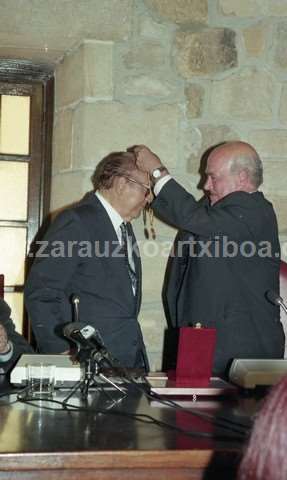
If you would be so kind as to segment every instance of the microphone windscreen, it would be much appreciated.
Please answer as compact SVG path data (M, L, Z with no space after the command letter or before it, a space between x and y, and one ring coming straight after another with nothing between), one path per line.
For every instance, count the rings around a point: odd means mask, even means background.
M281 297L272 290L268 290L266 293L266 297L269 301L275 305L280 305L281 300L282 301Z
M64 336L68 338L70 338L72 333L76 330L80 330L84 325L80 322L72 322L64 326L63 331Z

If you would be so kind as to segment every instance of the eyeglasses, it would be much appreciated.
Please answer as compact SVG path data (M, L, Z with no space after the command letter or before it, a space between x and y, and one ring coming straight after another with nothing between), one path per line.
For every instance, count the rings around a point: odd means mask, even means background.
M136 184L141 186L142 187L146 190L145 194L145 198L149 196L151 192L151 189L149 185L142 183L128 176L124 175L121 175L129 181Z

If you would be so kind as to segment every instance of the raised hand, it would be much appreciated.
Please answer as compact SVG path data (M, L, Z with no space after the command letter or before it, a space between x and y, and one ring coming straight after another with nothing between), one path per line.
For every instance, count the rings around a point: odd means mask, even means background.
M140 170L150 173L155 169L161 167L162 165L161 161L157 155L152 152L149 148L143 145L138 145L132 147L128 149L128 151L132 151L135 153L137 161L137 165Z

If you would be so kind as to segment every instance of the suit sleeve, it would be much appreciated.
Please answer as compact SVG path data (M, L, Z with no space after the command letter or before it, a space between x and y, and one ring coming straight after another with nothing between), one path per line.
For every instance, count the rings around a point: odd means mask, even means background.
M33 349L28 343L23 336L19 334L14 330L13 334L11 335L8 334L8 338L11 345L12 351L12 355L9 355L7 360L5 359L5 355L1 354L0 369L0 373L5 373L9 371L14 365L20 356L25 353L33 353Z
M174 226L179 229L184 230L203 237L210 238L226 235L238 240L247 237L253 236L250 227L250 217L246 222L244 208L238 200L238 196L243 195L250 195L240 191L233 195L234 199L232 202L229 197L228 204L225 199L211 208L206 202L199 202L172 178L162 189L152 204L155 213L164 221Z
M2 299L0 299L0 322L6 330L8 339L12 346L12 354L6 356L9 358L6 361L5 354L1 355L0 368L0 373L5 373L10 370L19 357L23 353L32 353L33 351L32 347L28 343L25 338L21 335L15 330L15 326L11 318L10 319L11 310L7 303Z
M78 253L79 245L85 234L84 227L76 213L70 210L59 215L49 230L46 236L37 246L39 247L25 287L25 302L39 350L44 353L60 353L68 349L69 345L62 335L63 324L71 321L71 302L68 294L70 281L75 272L80 261Z
M163 304L168 325L172 327L179 327L179 321L177 307L179 295L189 259L189 246L194 237L187 232L179 231L176 236L171 253L168 259L162 293Z

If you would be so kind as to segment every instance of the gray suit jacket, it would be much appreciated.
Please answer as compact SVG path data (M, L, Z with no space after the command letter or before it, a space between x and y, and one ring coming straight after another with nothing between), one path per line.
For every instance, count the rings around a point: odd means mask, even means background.
M251 193L237 192L230 194L211 207L208 201L198 202L173 180L169 180L153 203L154 211L166 221L190 233L183 238L191 237L183 249L184 255L170 260L167 287L167 307L172 324L177 326L200 323L204 326L215 327L217 331L217 340L214 364L214 374L223 374L233 358L281 358L284 352L284 335L278 308L268 302L265 295L267 290L271 289L279 292L280 247L278 239L277 223L273 207L260 192Z
M76 295L80 298L79 313L79 321L93 326L98 329L108 350L126 367L135 367L142 352L147 364L147 359L141 331L137 318L141 302L141 264L139 254L134 257L136 270L139 283L136 297L133 295L124 256L119 250L119 242L111 222L104 208L92 191L77 205L62 212L56 219L48 231L42 244L42 251L35 260L29 275L25 290L25 301L40 352L61 352L66 350L68 345L61 335L63 325L72 321L73 315L71 304L71 296ZM135 245L136 240L132 232L132 240Z

